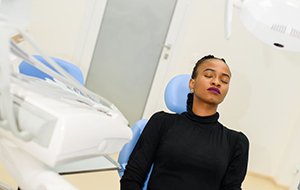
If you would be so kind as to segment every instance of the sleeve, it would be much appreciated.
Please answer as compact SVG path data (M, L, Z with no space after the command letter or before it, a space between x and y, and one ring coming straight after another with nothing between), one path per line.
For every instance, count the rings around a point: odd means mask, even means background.
M163 112L159 112L154 114L147 123L134 149L133 150L126 166L125 172L120 181L121 183L121 190L138 190L142 189L145 181L154 159L157 147L159 143L161 134L162 127L164 122Z
M247 171L248 161L249 143L248 139L242 132L238 133L238 138L234 146L234 150L225 175L222 182L221 190L241 190L241 186L244 179Z

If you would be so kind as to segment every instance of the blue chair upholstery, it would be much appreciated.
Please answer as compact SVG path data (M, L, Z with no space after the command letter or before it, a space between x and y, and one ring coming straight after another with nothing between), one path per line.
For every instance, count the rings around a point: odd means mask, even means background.
M133 149L139 138L148 120L146 119L142 119L138 121L131 127L132 133L132 138L128 143L124 145L119 154L124 156L119 156L118 161L120 165L121 169L119 172L119 176L123 176L125 168L126 167L129 156L133 150ZM128 156L125 156L126 155Z
M190 91L189 86L189 81L191 77L191 75L187 74L181 74L183 75L178 75L171 79L169 83L167 85L165 91L164 97L165 103L168 109L173 112L177 113L181 113L186 111L186 107L187 95Z
M181 74L183 75L178 75L171 79L169 83L167 85L165 89L164 97L165 103L168 109L173 112L177 113L181 113L185 111L186 111L186 106L187 96L190 91L189 86L189 82L191 75L187 74ZM135 146L148 120L144 119L142 119L135 123L132 127L133 137L131 141L124 145L119 154L118 160L118 164L119 162L121 168L119 172L120 177L123 176L127 162L131 154L131 153ZM149 178L152 171L153 165L152 166L148 174L148 176L144 184L143 190L146 190Z
M75 65L59 58L51 57L51 59L59 65L67 72L82 84L84 84L84 80L83 75L80 69ZM53 80L53 78L49 75L40 70L32 65L25 61L22 61L19 65L19 72L26 75L31 76L38 78L45 79L47 78ZM34 55L35 58L50 68L55 71L55 70L43 57L38 55Z

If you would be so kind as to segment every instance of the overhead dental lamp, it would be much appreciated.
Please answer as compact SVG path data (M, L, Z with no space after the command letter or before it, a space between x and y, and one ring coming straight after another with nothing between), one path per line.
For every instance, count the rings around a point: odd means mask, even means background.
M225 36L228 40L231 35L231 29L233 8L236 7L239 11L239 16L241 21L246 28L256 37L262 41L276 48L291 51L300 52L300 0L226 0L225 17Z

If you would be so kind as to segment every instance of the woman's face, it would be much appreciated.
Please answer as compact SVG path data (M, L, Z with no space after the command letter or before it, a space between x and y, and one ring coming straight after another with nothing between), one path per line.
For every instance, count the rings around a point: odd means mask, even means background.
M194 101L196 101L208 104L217 105L221 103L224 99L227 93L229 88L229 84L231 76L231 73L228 66L222 60L214 59L208 59L199 65L197 69L197 74L195 79L191 79L189 85L190 89L194 91Z

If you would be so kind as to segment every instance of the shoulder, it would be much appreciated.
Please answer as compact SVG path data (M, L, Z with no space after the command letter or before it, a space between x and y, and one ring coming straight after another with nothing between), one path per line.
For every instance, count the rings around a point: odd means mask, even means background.
M163 112L165 111L160 111L155 113L151 116L150 120L160 120L158 121L166 120L170 120L174 119L178 117L178 114Z
M248 150L249 148L249 140L248 138L243 132L227 128L228 127L224 127L224 128L228 134L228 139L232 147L245 149Z
M165 111L161 111L154 113L150 118L147 124L147 126L153 126L161 128L168 128L173 125L174 121L175 123L176 118L178 118L178 114L163 112Z

